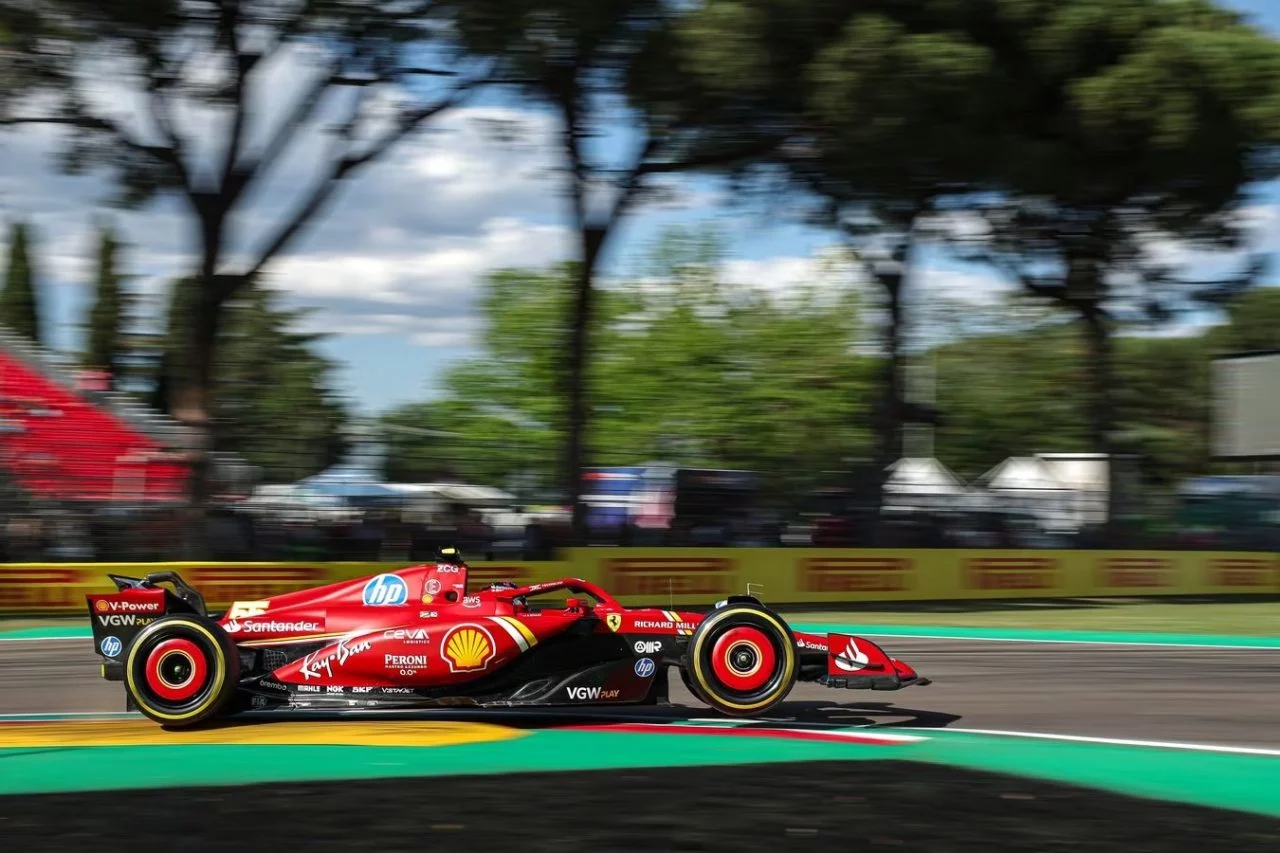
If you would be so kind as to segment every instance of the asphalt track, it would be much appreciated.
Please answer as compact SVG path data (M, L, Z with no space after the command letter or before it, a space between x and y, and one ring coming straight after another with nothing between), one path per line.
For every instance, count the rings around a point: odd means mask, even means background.
M1280 748L1280 726L1274 725L1280 702L1280 651L1141 647L894 638L882 640L887 652L910 662L936 683L892 693L834 690L813 685L797 685L787 702L768 716L805 722L892 727L952 728L1251 747ZM123 687L100 679L97 659L86 640L0 642L0 714L122 712ZM713 715L689 695L673 673L670 697L681 708L565 710L574 716L632 719L639 717L707 717ZM455 717L475 715L451 710L431 714ZM521 717L479 712L489 719Z

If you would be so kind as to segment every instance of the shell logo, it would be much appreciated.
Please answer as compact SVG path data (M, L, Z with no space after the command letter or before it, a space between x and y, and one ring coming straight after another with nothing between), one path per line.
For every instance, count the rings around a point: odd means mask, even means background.
M495 655L495 646L492 635L485 629L477 625L469 624L453 628L445 636L442 642L443 653L453 673L484 670Z
M99 599L96 603L95 607L97 611L102 612L106 612L109 606L107 602L103 599Z

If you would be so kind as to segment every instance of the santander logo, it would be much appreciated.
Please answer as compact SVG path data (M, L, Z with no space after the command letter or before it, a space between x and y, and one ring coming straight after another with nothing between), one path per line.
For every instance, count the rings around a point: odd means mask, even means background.
M838 669L847 672L856 672L864 668L869 661L869 657L857 647L856 641L851 638L843 652L835 655L834 660Z

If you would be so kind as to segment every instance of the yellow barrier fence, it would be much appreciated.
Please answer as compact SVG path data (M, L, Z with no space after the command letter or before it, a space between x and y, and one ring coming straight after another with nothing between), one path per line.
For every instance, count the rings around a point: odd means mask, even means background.
M575 575L597 580L625 603L654 602L681 604L706 603L726 595L746 592L748 584L771 604L1030 598L1226 594L1274 594L1280 591L1280 558L1270 553L1035 550L1019 551L963 550L846 550L781 548L777 549L577 549L569 557Z
M569 575L597 582L627 604L702 605L751 589L773 605L932 600L1280 593L1280 557L1266 552L1055 551L795 549L662 549L588 548L568 550L564 560L544 562L474 562L470 576L473 587L504 579L531 584ZM193 563L127 564L0 564L0 614L84 614L86 593L112 591L107 573L137 576L156 571L175 570L202 592L211 608L223 608L237 600L258 600L282 593L405 567L411 563Z

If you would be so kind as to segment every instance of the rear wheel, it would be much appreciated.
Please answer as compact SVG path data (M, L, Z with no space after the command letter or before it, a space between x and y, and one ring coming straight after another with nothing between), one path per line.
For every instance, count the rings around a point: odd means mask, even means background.
M161 618L143 628L133 639L125 655L124 681L131 700L145 716L168 727L190 727L211 719L226 709L235 694L239 677L239 657L233 642L218 625L210 620L190 615L176 615Z
M784 700L797 680L797 660L794 637L784 621L763 607L747 604L736 604L713 611L701 623L690 640L687 684L694 693L711 707L732 716L748 716L766 711Z

